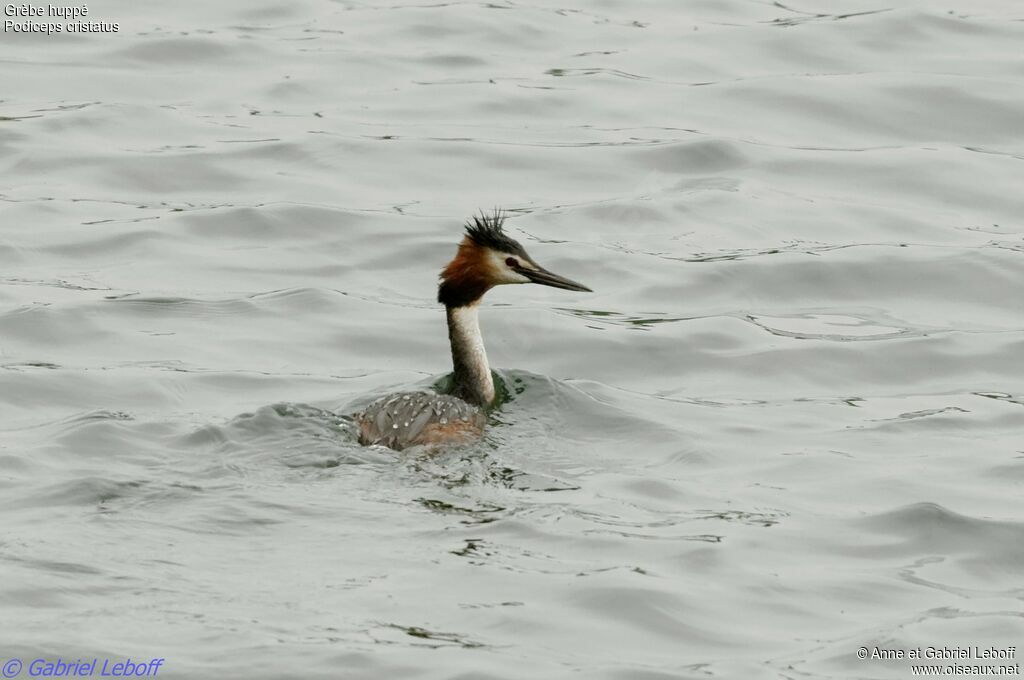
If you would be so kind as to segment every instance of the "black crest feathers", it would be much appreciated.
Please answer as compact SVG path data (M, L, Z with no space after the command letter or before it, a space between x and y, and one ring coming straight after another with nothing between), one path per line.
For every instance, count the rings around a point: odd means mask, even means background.
M496 208L490 215L481 212L479 216L474 216L471 222L466 223L466 232L468 237L479 246L490 248L498 251L511 253L525 256L525 252L520 244L506 235L502 229L507 215Z

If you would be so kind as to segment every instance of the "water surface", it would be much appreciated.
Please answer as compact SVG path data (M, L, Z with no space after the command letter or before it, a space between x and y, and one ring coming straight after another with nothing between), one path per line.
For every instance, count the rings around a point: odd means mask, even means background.
M372 2L142 3L108 0L89 5L91 19L119 22L117 34L43 36L5 33L0 48L0 429L0 658L166 657L161 677L280 678L909 678L908 662L856 659L858 647L1022 646L1024 355L1024 123L1023 14L1018 2L788 3L754 2ZM525 286L492 291L481 314L489 354L511 394L480 444L432 456L358 447L343 415L391 390L427 386L450 370L444 316L434 300L437 270L451 257L464 218L492 205L510 210L508 229L542 265L593 287L592 295Z

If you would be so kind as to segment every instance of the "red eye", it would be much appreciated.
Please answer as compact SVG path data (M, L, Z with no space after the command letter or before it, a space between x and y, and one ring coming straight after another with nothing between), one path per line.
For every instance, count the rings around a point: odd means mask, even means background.
M505 261L506 265L512 268L518 268L519 264L517 260L512 257L508 257Z

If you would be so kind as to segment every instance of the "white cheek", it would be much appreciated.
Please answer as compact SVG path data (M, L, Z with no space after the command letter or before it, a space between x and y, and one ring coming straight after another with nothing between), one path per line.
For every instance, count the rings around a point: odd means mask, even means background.
M506 275L502 282L505 283L511 284L530 283L530 279L523 275L506 267L505 273Z
M528 278L523 275L512 270L505 262L506 258L511 257L509 254L489 253L489 265L492 272L493 280L497 285L506 284L521 284L531 282Z

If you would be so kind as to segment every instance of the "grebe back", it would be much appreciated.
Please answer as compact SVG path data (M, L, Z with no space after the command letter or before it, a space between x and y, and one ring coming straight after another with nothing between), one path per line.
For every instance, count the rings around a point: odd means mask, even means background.
M452 394L440 394L422 391L392 394L377 400L355 416L359 429L359 442L365 445L379 444L398 450L417 445L454 444L472 441L481 435L486 421L486 410L495 401L495 390L479 327L477 311L483 295L493 286L505 284L535 283L575 291L591 291L587 287L548 271L534 262L519 243L503 232L504 217L498 210L491 215L479 215L466 225L466 232L454 258L441 272L437 301L445 305L453 363Z

